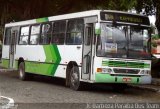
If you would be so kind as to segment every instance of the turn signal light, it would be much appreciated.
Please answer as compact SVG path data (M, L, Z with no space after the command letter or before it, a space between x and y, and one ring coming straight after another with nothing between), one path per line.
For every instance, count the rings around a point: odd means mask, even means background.
M112 73L112 69L108 68L97 68L97 73L110 73L108 74Z
M102 72L102 68L97 68L97 72Z

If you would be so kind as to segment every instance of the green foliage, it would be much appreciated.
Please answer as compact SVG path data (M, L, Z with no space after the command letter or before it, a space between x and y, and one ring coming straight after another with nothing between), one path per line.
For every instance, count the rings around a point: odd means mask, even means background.
M143 11L143 14L148 15L156 15L156 20L155 24L158 30L158 34L160 35L160 0L137 0L137 6L136 4L135 8L138 12L142 12ZM144 11L142 10L144 9Z
M155 15L155 7L152 0L137 0L137 5L135 6L135 10L136 9L138 13L143 12L143 14L148 15Z
M137 0L110 0L109 5L109 7L108 5L109 9L116 10L126 11L132 9L133 9L133 6L134 8L137 4Z
M2 26L0 26L0 41L4 40L2 38L3 34L3 30L4 30Z
M160 36L157 34L153 35L152 34L152 39L155 40L160 39Z
M153 47L157 47L157 43L156 42L152 42L151 45Z
M136 5L137 1L135 0L78 0L80 1L74 0L40 0L42 1L36 0L0 0L0 10L2 14L0 16L2 22L0 23L2 24L13 21L17 21L30 19L42 17L68 13L80 11L95 9L105 9L120 10L127 11L125 10L131 9Z
M151 46L153 47L157 47L157 43L156 40L157 42L160 38L160 35L156 34L152 35L151 39L152 37L152 41Z

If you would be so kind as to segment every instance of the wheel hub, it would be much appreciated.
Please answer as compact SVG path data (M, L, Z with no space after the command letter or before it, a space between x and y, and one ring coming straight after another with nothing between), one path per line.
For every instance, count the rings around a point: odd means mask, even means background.
M78 72L73 72L71 78L71 83L75 86L78 82Z

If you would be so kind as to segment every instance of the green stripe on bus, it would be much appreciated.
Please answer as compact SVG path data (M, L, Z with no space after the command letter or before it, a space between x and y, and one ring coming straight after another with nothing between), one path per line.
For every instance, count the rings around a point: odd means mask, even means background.
M56 45L44 45L43 47L45 54L46 57L45 62L41 63L43 62L33 62L25 61L25 64L26 72L34 73L44 75L50 76L54 76L58 66L60 64L61 58L58 48Z
M102 61L102 66L116 67L121 67L134 68L150 68L150 64L143 63L135 62L130 62L116 61Z
M56 61L53 67L52 71L52 75L54 75L56 71L59 64L60 64L61 58L58 48L56 45L51 46L54 48L54 52L56 59Z
M39 23L46 22L50 20L46 17L44 18L40 18L36 19L36 22Z
M2 67L9 68L9 59L2 59Z
M96 73L95 78L95 82L98 83L129 83L136 84L141 83L141 77L137 77L123 76L112 76L109 74ZM123 81L123 78L131 78L131 81L127 82ZM139 81L136 80L139 79Z
M44 48L45 53L46 57L45 63L46 62L51 62L55 63L53 64L49 67L48 72L50 72L50 74L54 76L55 73L59 64L60 64L61 58L58 48L56 45L45 45L43 46Z
M51 76L51 75L48 69L53 65L51 64L43 62L45 63L35 62L33 62L25 61L25 71L28 72L38 74L44 75Z

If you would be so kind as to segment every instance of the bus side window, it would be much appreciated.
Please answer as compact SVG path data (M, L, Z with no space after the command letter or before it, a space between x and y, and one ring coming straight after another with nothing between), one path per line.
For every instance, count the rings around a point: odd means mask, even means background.
M51 40L51 37L52 27L51 23L45 23L47 24L42 24L41 31L40 44L49 44Z
M31 28L30 42L30 44L34 45L38 44L38 41L40 33L40 25L39 24L37 25L33 25Z
M83 19L75 19L73 20L69 20L68 24L67 33L66 40L66 44L73 45L78 45L82 44L83 31L84 23Z
M86 30L85 45L90 45L91 43L92 32L92 28L91 27L87 27Z
M29 34L29 26L24 26L26 27L21 27L19 40L19 44L24 45L28 44Z
M63 45L64 43L65 38L66 26L66 21L56 21L58 22L54 22L53 27L53 32L52 39L52 43L59 44L59 45Z
M9 45L10 44L11 32L11 28L6 28L5 32L4 45Z

